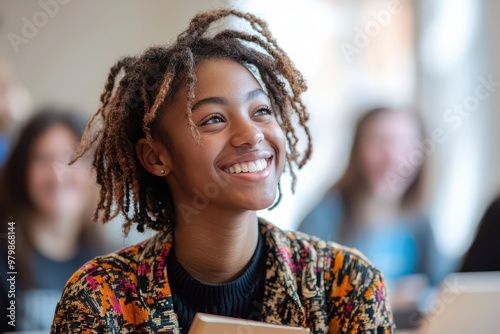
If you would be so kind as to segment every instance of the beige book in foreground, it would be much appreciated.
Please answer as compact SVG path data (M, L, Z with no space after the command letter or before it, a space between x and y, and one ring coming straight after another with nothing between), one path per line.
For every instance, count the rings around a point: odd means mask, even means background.
M268 334L289 334L310 333L309 328L295 327L270 324L262 322L213 315L201 313L196 313L188 334Z

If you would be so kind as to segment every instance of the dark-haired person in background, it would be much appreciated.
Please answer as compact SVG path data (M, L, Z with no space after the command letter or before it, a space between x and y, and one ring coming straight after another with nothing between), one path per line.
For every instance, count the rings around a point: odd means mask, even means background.
M35 113L34 117L25 125L0 174L0 211L1 233L5 236L9 227L8 222L15 222L15 268L17 272L16 279L16 328L9 326L4 315L6 308L2 305L2 331L25 330L49 330L53 317L54 310L66 282L73 272L88 260L103 252L101 243L90 220L92 209L95 204L95 185L89 173L89 165L84 162L69 168L67 164L82 134L85 123L70 110L60 110L56 108L44 108ZM2 262L7 260L7 238L2 238L0 253ZM8 289L6 278L1 276L2 289ZM2 303L8 302L6 295L2 294ZM3 270L0 275L5 275L7 271Z
M498 271L500 271L500 196L487 209L478 227L476 236L464 258L460 271L465 272Z
M423 211L422 198L423 197L425 156L420 150L418 145L424 138L423 124L416 116L406 111L383 108L378 108L369 111L362 115L357 124L348 165L342 177L328 192L316 207L310 212L299 226L298 230L359 249L382 270L388 283L391 302L394 308L414 307L429 282L436 284L444 274L439 274L436 268L439 257L432 230L428 220Z

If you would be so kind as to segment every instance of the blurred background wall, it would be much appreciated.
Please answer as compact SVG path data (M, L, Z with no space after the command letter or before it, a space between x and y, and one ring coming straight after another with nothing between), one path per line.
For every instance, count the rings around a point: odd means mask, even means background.
M56 101L78 105L90 113L97 109L100 95L109 69L117 59L124 55L139 53L151 44L167 42L185 28L187 23L195 12L212 8L210 1L122 1L118 0L104 1L93 0L87 1L74 0L70 1L29 1L1 0L0 5L2 37L0 44L3 57L13 66L19 80L28 88L37 104ZM30 21L38 31L14 49L8 37L10 31L23 37L23 27L27 25L23 19ZM35 24L38 17L40 23L44 23L43 17L40 13L49 13L47 22L38 28ZM52 14L44 8L51 7ZM32 32L26 27L25 32ZM55 8L54 3L60 8Z
M433 225L443 250L453 256L460 256L472 239L477 222L488 203L500 189L499 117L500 45L497 35L500 30L496 18L500 13L500 3L493 0L387 0L235 1L225 0L207 1L59 0L20 1L14 0L0 0L0 58L11 66L17 82L28 90L35 105L55 102L77 106L89 117L98 107L99 97L109 69L119 57L140 52L149 45L167 42L185 28L188 21L196 12L230 5L252 11L267 19L278 41L304 73L310 88L306 98L311 116L311 127L315 146L312 161L300 172L296 193L293 197L289 189L289 178L284 177L284 196L282 204L274 211L261 213L283 228L295 228L301 219L344 170L350 147L353 121L364 109L376 105L414 107L424 117L431 139L433 131L441 131L447 139L437 143L431 153L431 184L428 201ZM485 86L479 95L475 92L479 84Z
M443 131L446 137L443 143L436 145L432 166L431 210L436 231L443 247L449 254L460 254L471 240L475 232L476 225L487 205L499 191L499 167L500 159L498 147L500 119L498 109L500 81L498 58L498 28L495 17L500 12L500 4L495 1L460 0L456 1L415 1L418 20L417 30L418 42L418 88L417 102L431 130Z

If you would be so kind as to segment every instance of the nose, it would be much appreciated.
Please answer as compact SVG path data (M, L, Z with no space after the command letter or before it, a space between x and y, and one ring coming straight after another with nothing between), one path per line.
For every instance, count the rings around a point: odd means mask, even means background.
M264 135L260 128L249 118L245 117L239 117L233 121L233 132L231 140L231 145L234 147L255 147L264 140Z

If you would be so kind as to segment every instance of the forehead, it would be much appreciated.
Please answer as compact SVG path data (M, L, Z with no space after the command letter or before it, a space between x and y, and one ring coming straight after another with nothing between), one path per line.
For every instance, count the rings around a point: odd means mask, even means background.
M194 105L201 100L213 98L222 98L230 104L235 103L245 103L248 99L249 93L259 88L265 91L253 74L244 66L235 61L226 59L208 59L197 62L195 70L196 80L194 87ZM174 96L171 104L166 104L156 126L160 126L169 128L171 123L177 125L186 114L186 103L188 96L188 88L185 83ZM258 99L265 98L267 102L269 98L265 93L256 95Z
M262 88L260 84L251 72L244 66L232 60L224 59L212 59L204 60L197 64L195 73L197 80L195 90L196 99L212 96L230 95L239 94L246 94L250 91L258 88Z
M55 124L49 128L42 134L33 142L32 151L33 152L52 150L67 151L69 155L72 153L70 147L76 143L77 139L74 133L66 126L62 124Z
M414 116L406 112L389 111L378 115L365 125L365 132L382 132L397 133L413 135L419 132L419 126L418 122Z

